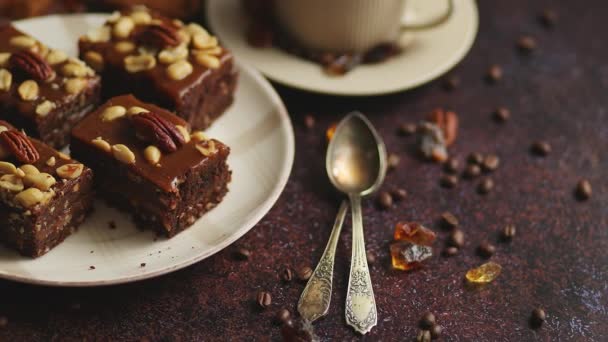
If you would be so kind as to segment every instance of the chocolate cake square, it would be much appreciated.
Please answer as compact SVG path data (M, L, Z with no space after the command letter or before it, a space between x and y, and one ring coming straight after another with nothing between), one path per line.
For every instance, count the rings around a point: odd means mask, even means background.
M33 257L41 256L60 243L80 225L92 208L93 194L93 174L90 169L66 155L33 138L28 137L5 121L0 121L0 242L16 249L23 255Z
M100 79L93 70L77 59L68 57L64 52L50 48L28 35L9 25L0 26L0 118L9 122L55 148L60 148L68 144L71 127L99 103L101 86Z
M104 197L109 204L132 214L137 225L143 229L154 229L170 238L190 226L201 216L219 203L227 192L227 185L232 177L226 161L230 151L229 147L214 139L208 139L199 131L191 133L188 123L172 113L157 106L140 101L131 95L123 95L109 100L97 110L90 114L73 129L71 148L72 154L94 170L97 193Z
M132 94L143 101L150 102L174 112L186 121L194 129L204 129L225 111L232 102L237 80L237 74L231 53L219 45L217 39L196 23L184 24L180 21L167 18L140 6L123 12L115 12L102 26L80 38L79 43L80 56L100 72L103 79L103 96L107 99L111 97L126 94Z

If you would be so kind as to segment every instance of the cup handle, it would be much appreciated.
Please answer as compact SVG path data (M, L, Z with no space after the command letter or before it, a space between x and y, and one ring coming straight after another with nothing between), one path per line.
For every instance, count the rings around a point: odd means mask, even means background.
M443 14L432 19L427 22L413 23L412 24L402 23L401 30L418 30L432 28L441 25L447 21L452 15L454 11L454 0L447 0L448 6L446 10Z

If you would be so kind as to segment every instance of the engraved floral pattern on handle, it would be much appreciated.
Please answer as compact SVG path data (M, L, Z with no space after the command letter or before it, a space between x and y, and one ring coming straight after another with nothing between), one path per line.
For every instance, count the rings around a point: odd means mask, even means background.
M359 333L364 334L370 331L377 323L377 311L369 269L367 264L364 239L362 221L360 197L353 194L351 197L353 225L352 244L352 256L350 274L346 303L345 315L347 324L351 326Z
M308 282L302 294L298 303L298 311L302 317L311 322L323 316L328 312L331 300L332 282L335 252L342 225L349 205L345 202L342 202L333 227L328 243L319 263Z

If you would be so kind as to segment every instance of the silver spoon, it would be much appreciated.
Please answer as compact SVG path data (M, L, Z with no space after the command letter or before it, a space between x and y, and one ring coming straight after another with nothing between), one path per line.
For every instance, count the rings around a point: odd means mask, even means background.
M346 322L358 332L364 334L370 331L377 323L377 313L369 269L367 263L362 220L361 205L361 197L368 195L377 190L383 181L386 173L386 149L382 140L366 117L358 112L353 112L343 119L337 127L328 148L326 160L326 168L331 182L340 191L347 194L350 200L352 209L352 251L350 273L345 312Z
M327 314L330 305L332 290L333 269L334 265L335 253L338 240L348 207L348 203L343 201L338 212L330 237L323 254L318 264L310 278L299 300L297 309L301 316L305 319L311 322Z

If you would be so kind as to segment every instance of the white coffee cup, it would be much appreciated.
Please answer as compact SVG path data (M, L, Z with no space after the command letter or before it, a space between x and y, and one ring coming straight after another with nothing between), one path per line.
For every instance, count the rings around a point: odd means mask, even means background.
M299 44L306 48L323 51L366 51L379 44L396 41L404 30L411 29L421 29L439 25L447 20L453 12L453 0L445 0L448 4L447 11L439 17L425 23L410 24L403 21L407 0L276 0L275 5L275 14L281 27ZM429 1L441 1L439 0L425 0Z

